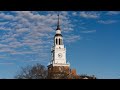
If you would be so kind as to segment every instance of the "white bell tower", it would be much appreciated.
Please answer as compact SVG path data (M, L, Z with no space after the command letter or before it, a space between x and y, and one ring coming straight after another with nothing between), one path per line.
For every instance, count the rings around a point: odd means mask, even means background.
M65 66L69 67L70 65L70 64L66 62L66 48L64 47L62 33L61 35L61 31L59 23L59 14L58 17L58 21L57 26L56 33L54 37L54 44L52 48L51 49L51 54L52 58L50 62L50 65L54 66L52 67L57 66Z

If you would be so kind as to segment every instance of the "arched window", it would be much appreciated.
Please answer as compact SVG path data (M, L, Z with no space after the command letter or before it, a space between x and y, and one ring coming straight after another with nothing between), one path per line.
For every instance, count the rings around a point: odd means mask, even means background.
M60 41L60 37L59 40L59 46L61 44Z
M62 38L61 40L61 46L62 44Z
M57 44L57 38L56 40L56 46Z

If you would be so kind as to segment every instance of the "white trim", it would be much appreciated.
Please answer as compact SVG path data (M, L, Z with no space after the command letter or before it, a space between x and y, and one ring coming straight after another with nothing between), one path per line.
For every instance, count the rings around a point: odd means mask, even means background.
M51 65L56 66L68 66L69 68L70 64L59 64L61 63L54 64L54 63Z

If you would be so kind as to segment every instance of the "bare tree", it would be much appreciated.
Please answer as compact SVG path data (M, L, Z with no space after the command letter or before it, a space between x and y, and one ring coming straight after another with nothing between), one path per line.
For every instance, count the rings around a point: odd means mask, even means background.
M45 66L37 63L36 65L32 66L29 65L25 67L22 67L20 72L14 77L17 79L46 79L47 77L47 70Z
M71 69L64 69L64 68L60 70L59 71L59 67L54 68L54 70L52 70L48 75L48 71L46 67L45 66L38 63L34 65L33 66L29 65L25 67L21 67L21 71L19 72L15 75L15 79L95 79L97 78L93 75L89 76L91 75L83 74L79 75L75 74L77 75L72 74L69 70Z

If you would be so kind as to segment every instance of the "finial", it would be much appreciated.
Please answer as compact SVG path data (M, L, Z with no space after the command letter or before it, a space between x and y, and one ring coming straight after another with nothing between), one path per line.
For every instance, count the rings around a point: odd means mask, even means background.
M62 30L60 29L59 20L59 12L58 14L58 23L56 31L57 30Z
M59 25L59 13L58 15L58 27Z

